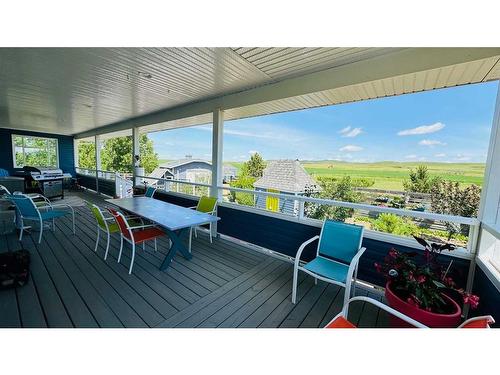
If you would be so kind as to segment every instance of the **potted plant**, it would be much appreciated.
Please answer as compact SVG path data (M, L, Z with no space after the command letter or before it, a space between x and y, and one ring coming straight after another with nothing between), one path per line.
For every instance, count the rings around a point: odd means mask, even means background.
M445 250L453 251L456 247L451 244L444 244L430 243L420 237L414 237L424 248L423 258L419 263L416 252L408 253L403 253L393 248L388 253L383 264L374 263L376 270L384 275L387 281L385 295L389 305L400 312L430 327L450 328L459 326L461 319L461 305L456 301L458 296L464 304L470 304L471 308L476 308L479 302L479 297L469 294L458 288L449 274L450 265L444 269L437 261L438 255Z

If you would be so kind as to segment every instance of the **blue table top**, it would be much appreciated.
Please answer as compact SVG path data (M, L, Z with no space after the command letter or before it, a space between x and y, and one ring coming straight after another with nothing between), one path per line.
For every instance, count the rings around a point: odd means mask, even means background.
M144 197L130 197L132 198L108 199L106 201L127 211L147 219L169 230L173 231L189 227L215 222L221 218L194 210L152 198Z

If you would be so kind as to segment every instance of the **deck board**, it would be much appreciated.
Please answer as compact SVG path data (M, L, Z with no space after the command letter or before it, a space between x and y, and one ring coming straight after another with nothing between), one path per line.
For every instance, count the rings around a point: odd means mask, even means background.
M44 231L41 244L37 243L38 231L34 230L19 242L15 233L0 236L0 252L26 248L32 255L30 282L26 286L0 292L0 327L248 327L302 327L306 328L323 327L343 308L343 288L320 281L316 286L312 277L299 272L298 300L295 305L291 303L292 264L225 238L215 238L211 244L206 231L199 231L198 238L193 238L192 248L193 258L189 261L178 255L167 270L160 272L159 267L168 251L169 243L167 238L159 239L157 252L149 245L137 249L132 275L127 275L131 254L129 246L124 249L121 262L117 262L120 243L117 235L112 236L108 258L104 262L105 242L102 238L95 253L96 221L87 207L76 207L77 232L73 236L70 217L56 220L56 231ZM389 322L386 314L362 302L351 306L349 318L361 326L388 326ZM70 193L76 196L104 206L104 198L92 193ZM367 295L367 291L359 290L357 295ZM369 294L378 300L382 297Z

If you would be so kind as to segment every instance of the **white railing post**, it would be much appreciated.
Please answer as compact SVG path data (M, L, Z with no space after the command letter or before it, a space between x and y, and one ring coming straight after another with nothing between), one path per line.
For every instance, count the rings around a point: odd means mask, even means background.
M298 216L299 220L300 220L304 219L305 209L305 202L303 201L299 201L299 205Z

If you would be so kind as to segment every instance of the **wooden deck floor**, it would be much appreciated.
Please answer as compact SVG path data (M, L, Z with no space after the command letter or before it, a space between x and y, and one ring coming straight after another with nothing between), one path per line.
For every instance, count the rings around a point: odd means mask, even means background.
M16 233L0 236L0 251L13 251L23 247L31 252L32 261L30 282L22 288L0 291L0 327L262 327L322 327L341 310L343 291L340 287L320 282L315 286L312 277L301 275L297 304L290 303L292 268L291 264L247 248L228 240L216 239L212 245L203 233L193 243L193 258L189 261L177 255L167 271L160 271L159 267L168 249L168 240L159 241L158 253L148 246L145 251L138 249L132 275L128 275L130 252L125 249L121 264L117 263L119 244L117 237L113 238L107 261L103 260L105 242L94 252L96 233L94 218L86 207L76 207L76 236L71 233L71 218L56 220L56 232L45 231L41 244L36 243L37 235L28 235L19 243ZM364 303L352 304L350 320L362 327L388 326L386 314ZM74 199L82 198L103 204L102 198L90 193L72 193ZM366 295L366 291L360 290L356 293Z

